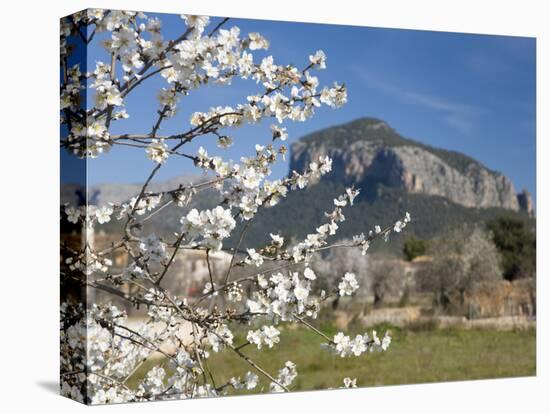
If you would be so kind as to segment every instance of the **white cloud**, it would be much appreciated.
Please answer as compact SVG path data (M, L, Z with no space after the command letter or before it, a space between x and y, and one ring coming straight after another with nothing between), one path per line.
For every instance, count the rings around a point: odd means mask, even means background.
M422 92L407 89L400 86L396 82L391 82L384 78L376 75L363 68L356 67L354 69L359 76L371 87L391 95L404 102L412 105L419 106L439 112L442 120L451 127L463 133L467 133L475 126L478 116L484 109L471 105L450 100Z

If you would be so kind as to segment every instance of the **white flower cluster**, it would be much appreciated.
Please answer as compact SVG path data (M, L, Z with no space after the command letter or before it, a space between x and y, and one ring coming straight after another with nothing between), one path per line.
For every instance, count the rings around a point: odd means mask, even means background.
M206 70L210 72L210 77L217 78L217 83L228 83L229 79L220 75L220 69L229 69L229 73L237 73L244 79L251 77L262 84L268 92L261 95L252 95L247 98L248 104L240 104L235 107L228 106L211 108L209 112L196 112L191 117L191 125L198 126L216 120L223 126L238 126L244 122L253 123L257 122L263 117L275 117L280 124L286 119L294 121L304 121L314 114L314 108L325 104L335 108L347 103L347 93L345 87L336 83L331 87L324 87L321 92L317 91L319 80L308 71L302 72L292 65L276 65L272 56L264 57L260 64L254 64L252 54L245 52L233 51L234 55L231 59L227 59L227 55L222 52L229 46L229 50L237 45L243 46L250 43L244 42L238 43L239 30L234 28L229 31L223 31L230 36L223 36L220 32L218 49L222 54L222 61L215 57L215 52L210 56L217 61L217 68L213 67L211 62L206 62ZM199 44L192 45L184 41L179 48L184 51L177 58L173 67L184 66L191 75L191 80L186 77L186 87L195 87L201 76L196 70L196 49L211 51L214 39L205 39ZM315 56L309 57L315 62L310 65L323 70L326 66L323 51L318 51ZM163 72L169 81L179 80L175 74L176 70L168 70ZM290 87L289 95L281 92L284 87ZM229 39L226 43L220 43Z
M336 354L343 358L351 356L359 356L366 352L381 351L386 351L391 343L391 337L387 332L381 340L377 335L376 331L372 331L372 336L370 336L366 333L363 335L358 335L353 339L341 332L335 335L332 342L329 344L324 344L322 345Z
M353 205L353 201L360 191L351 188L347 188L346 193L334 200L335 208L331 213L325 213L325 216L329 219L328 223L324 224L316 229L316 233L308 234L305 240L295 246L292 250L292 254L293 260L297 263L308 259L310 253L326 245L328 237L336 234L338 227L337 223L345 221L345 217L342 212L342 208L348 205Z
M247 335L247 340L252 344L256 345L258 349L262 349L262 346L265 345L271 348L277 343L281 340L279 339L280 331L273 326L263 326L262 328L255 331L250 330Z
M410 212L406 212L405 216L400 220L396 221L392 227L388 228L383 231L379 225L374 225L374 230L369 230L368 237L363 233L353 236L353 244L361 248L362 255L365 255L370 246L371 241L375 238L381 235L386 243L392 230L397 233L401 232L411 220Z
M127 203L123 203L118 210L118 219L122 218L126 215L130 215L132 212L139 216L143 215L147 212L149 212L156 208L160 203L162 198L162 194L158 195L149 195L140 197L134 197Z
M101 207L91 205L76 207L69 204L64 204L64 211L67 221L76 225L80 220L84 220L89 227L95 222L100 224L104 224L109 222L114 211L114 208L112 204L108 204Z
M110 134L104 120L95 120L89 119L87 125L76 121L73 122L66 140L66 145L69 150L76 155L82 158L88 157L90 158L94 158L103 153L108 151L112 147L112 142Z
M160 263L164 261L167 257L166 244L159 239L156 235L151 234L146 238L141 240L139 247L143 254L145 261L152 263Z
M247 251L248 255L245 259L245 263L249 264L253 264L257 267L261 266L263 264L264 260L263 256L259 253L253 248L248 248Z
M154 139L147 147L146 151L148 158L157 163L161 164L165 162L169 155L168 147L162 139L158 140Z
M138 396L155 395L161 393L164 389L164 382L166 375L165 371L162 367L156 366L148 371L146 376L141 382L138 387L137 394Z
M80 207L82 208L77 208L68 204L66 204L64 210L64 212L68 221L69 222L74 224L78 223L82 216L86 217L86 210L85 206Z
M282 392L286 390L282 387L289 387L298 375L296 368L296 365L291 361L287 361L282 369L278 371L277 383L273 382L270 383L270 392Z
M294 320L295 316L302 315L315 318L320 308L320 302L323 298L324 292L320 297L314 297L310 294L312 287L312 272L307 269L303 279L298 272L291 272L284 274L280 272L274 274L268 279L261 275L258 276L258 286L260 290L256 292L253 298L247 300L247 307L250 312L254 314L265 314L272 318L276 318L286 321L290 321Z
M221 206L218 206L211 210L205 210L200 212L196 209L192 209L187 215L180 220L182 224L182 231L191 239L200 238L200 244L212 250L219 251L222 247L222 240L230 236L231 231L235 228L236 222L231 213L231 209L225 209Z
M161 331L152 331L144 326L136 332L126 327L126 315L114 307L101 307L94 305L86 317L83 308L73 309L66 303L62 305L61 324L62 371L68 373L62 377L62 393L83 402L83 395L88 395L88 403L95 404L150 400L159 395L180 398L186 395L190 382L195 384L202 371L196 360L187 350L180 348L169 359L170 376L163 367L155 366L148 370L134 391L123 384L125 379L134 372L134 368L159 349L154 344L161 343L174 335L180 327L179 323L168 325ZM215 389L197 384L192 391L192 396L217 395ZM254 373L246 373L244 385L251 389L258 380ZM196 350L202 359L209 357L205 351ZM81 315L80 319L75 319L75 314ZM87 369L88 375L84 375L83 371ZM146 346L139 345L144 341Z
M140 198L138 203L138 197L133 197L129 202L118 205L111 203L102 206L88 205L84 205L77 207L71 205L67 203L63 207L63 212L68 222L75 224L83 221L89 228L97 223L102 224L109 223L114 216L118 221L132 213L140 216L150 211L154 210L160 203L162 198L162 194L157 195L145 195ZM179 191L175 191L173 196L178 203L186 197L186 202L192 197L192 191L187 187Z
M158 96L161 107L161 118L174 116L179 99L191 89L213 82L222 85L229 85L234 77L254 80L265 88L264 93L248 96L246 104L240 104L235 107L216 107L207 112L197 112L191 116L192 126L236 126L246 122L258 122L264 117L275 117L280 124L285 120L304 121L314 114L314 108L324 104L334 107L342 106L348 100L345 87L336 83L319 91L319 79L310 73L310 69L326 69L326 55L320 50L309 57L310 63L303 71L292 65L277 65L272 56L266 56L259 63L255 63L253 54L249 52L269 48L269 42L261 34L254 32L241 37L240 29L235 26L228 29L218 28L216 35L203 35L210 18L203 16L182 16L188 26L189 32L173 43L165 41L161 33L162 24L159 19L147 17L141 13L112 11L108 14L90 13L74 23L96 24L95 32L109 31L111 36L102 42L108 53L116 57L115 63L121 63L123 74L122 79L117 79L117 71L114 66L100 61L96 63L96 70L86 75L91 79L90 86L95 92L94 100L95 106L88 111L89 119L78 125L91 125L97 123L109 125L110 121L127 117L125 112L115 113L116 108L124 106L124 99L143 78L148 69L153 68L165 78L171 87L161 89ZM86 134L79 135L76 130L71 132L70 149L80 156L95 157L109 149L112 144L106 126L104 138L86 143ZM62 108L78 109L81 79L78 66L68 70L62 96ZM62 46L67 53L67 37L73 33L73 25L62 22ZM286 136L285 128L273 129L273 137L284 140Z
M233 282L226 290L228 299L233 302L239 302L242 300L244 291L241 285L236 282Z
M344 276L338 286L340 296L350 296L359 289L359 285L356 279L356 275L350 272L346 272Z
M84 77L80 70L78 63L68 70L67 71L67 80L62 86L60 97L60 110L68 109L75 111L78 109L81 101L81 91L85 89L82 83Z
M357 386L357 379L355 378L351 379L350 377L346 377L343 381L344 385L342 388L356 388Z
M410 214L407 212L403 220L398 220L394 225L393 231L398 233L402 231L411 220Z
M96 223L103 224L110 222L116 212L115 218L119 220L129 213L135 208L135 215L142 215L149 211L151 211L157 207L161 201L162 195L144 196L139 200L137 207L136 205L137 197L133 197L129 203L124 203L120 205L109 203L100 207L90 204L77 207L66 203L63 207L63 212L68 222L75 224L83 221L87 226L91 226ZM184 188L183 190L175 192L174 197L180 200L188 201L191 197L189 188Z
M242 389L251 390L257 387L259 380L259 378L257 374L248 371L245 375L243 380L239 377L232 377L229 381L229 383L234 389L238 390Z
M97 109L105 109L110 106L122 106L123 102L122 97L118 88L111 80L102 79L96 78L96 82L91 85L96 89L95 101Z
M214 352L219 352L227 345L233 345L233 334L226 324L222 324L217 327L209 331L207 337L210 344Z
M124 323L126 315L114 307L100 307L93 305L86 317L83 308L73 310L68 304L64 303L61 308L61 348L62 356L61 363L62 371L70 374L62 377L62 393L83 402L82 395L88 395L89 403L96 404L132 401L134 397L133 392L126 388L117 386L117 378L123 378L131 372L132 363L136 363L147 354L148 350L118 336L118 328L108 330L107 326L116 327ZM81 315L81 319L75 319L75 315ZM85 369L89 375L81 374ZM119 360L123 355L124 361Z
M70 271L83 273L84 275L89 276L95 273L104 273L108 272L110 266L112 266L112 260L106 257L102 257L91 250L89 246L85 246L87 247L80 253L74 256L68 257L65 259L65 263L68 267Z
M321 50L319 50L313 55L309 55L309 59L312 65L318 65L320 70L321 69L325 69L326 67L326 57L325 53Z
M225 186L221 188L221 192L230 207L239 210L238 214L245 220L250 220L262 206L271 207L277 205L279 201L287 195L289 189L305 187L309 181L317 178L331 171L331 160L327 157L320 158L318 162L311 162L309 169L302 174L294 172L292 177L281 180L270 180L266 178L271 172L269 166L277 160L278 153L284 155L282 149L276 152L272 145L264 146L256 145L256 157L241 157L241 164L232 164L224 161L219 157L210 157L204 148L200 147L195 158L195 164L201 168L214 170L218 177L225 178Z
M180 94L178 94L178 90L175 88L162 88L158 95L158 99L161 105L161 110L163 118L167 118L172 117L176 114L177 106L180 99Z

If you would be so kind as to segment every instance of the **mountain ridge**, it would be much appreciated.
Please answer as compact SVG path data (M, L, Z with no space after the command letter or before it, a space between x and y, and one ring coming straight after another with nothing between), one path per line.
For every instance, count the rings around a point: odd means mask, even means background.
M432 153L437 156L442 156L447 161L460 169L459 164L456 160L449 159L449 157L455 157L463 163L476 163L482 166L490 172L494 174L501 174L500 172L490 169L474 158L459 151L435 147L421 142L415 139L402 136L392 127L385 121L379 118L366 116L341 124L315 131L304 136L297 141L309 142L318 140L321 138L320 134L345 127L352 129L357 125L365 125L375 129L384 129L389 132L391 139L384 142L386 145L395 146L403 146L408 144L420 147ZM348 138L353 139L353 137Z
M511 180L499 172L490 169L477 160L459 152L436 148L402 136L385 121L375 118L364 117L344 124L331 127L306 135L291 145L290 170L303 171L309 164L320 156L329 155L333 160L333 172L323 179L362 187L373 188L381 184L393 188L400 188L410 193L442 196L455 203L468 207L489 208L493 207L516 211L525 211L528 215L533 215L532 201L529 193L525 191L517 193Z

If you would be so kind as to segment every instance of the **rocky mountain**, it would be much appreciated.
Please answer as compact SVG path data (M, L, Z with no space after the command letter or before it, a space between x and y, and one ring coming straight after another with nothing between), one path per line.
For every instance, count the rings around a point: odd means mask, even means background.
M500 208L532 214L533 210L530 194L524 190L521 194L517 194L513 184L506 176L487 168L477 161L461 153L439 149L402 137L384 121L373 118L363 118L352 122L323 130L304 137L292 145L290 170L303 171L312 160L316 160L320 156L329 155L333 160L333 172L324 179L340 183L371 189L379 185L402 190L410 194L419 194L443 197L454 203L467 207L486 208Z
M439 149L402 137L384 121L371 118L363 118L349 123L322 130L304 137L291 146L290 171L303 172L310 161L327 154L333 159L333 170L317 183L298 191L293 191L275 208L260 210L253 225L248 227L244 245L257 246L269 242L269 233L277 233L299 241L324 221L324 213L332 208L334 197L344 191L346 186L354 185L362 190L353 207L345 211L346 221L340 224L338 238L349 238L356 234L367 231L377 225L386 226L409 210L413 219L406 232L393 235L390 243L379 243L371 248L389 251L400 255L405 238L412 236L429 239L461 226L485 226L488 221L504 215L520 219L534 230L535 224L531 195L526 191L517 194L513 184L507 177L484 166L479 162L461 153Z

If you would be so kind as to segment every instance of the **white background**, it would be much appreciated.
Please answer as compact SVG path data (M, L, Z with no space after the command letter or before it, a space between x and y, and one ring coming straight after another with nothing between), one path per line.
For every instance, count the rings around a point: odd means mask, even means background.
M180 412L190 410L233 412L344 412L383 412L462 413L466 410L505 413L548 412L550 381L548 350L548 312L549 284L544 273L548 265L548 193L542 186L549 173L547 159L549 146L541 139L549 130L547 101L550 70L550 13L544 9L545 0L500 1L438 0L367 1L347 0L328 1L280 0L273 1L215 0L164 1L160 0L60 1L38 2L10 0L2 2L1 40L0 141L1 172L0 227L1 257L0 284L0 409L4 412L81 412L88 408L57 396L58 358L58 182L59 168L58 125L58 17L88 7L96 7L240 17L483 33L537 36L538 81L537 164L538 270L538 353L536 378L493 380L375 388L354 390L295 393L291 395L260 396L124 405L92 408L98 412Z

